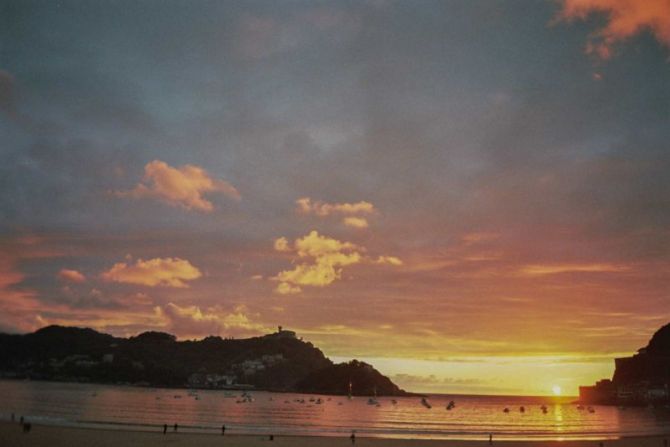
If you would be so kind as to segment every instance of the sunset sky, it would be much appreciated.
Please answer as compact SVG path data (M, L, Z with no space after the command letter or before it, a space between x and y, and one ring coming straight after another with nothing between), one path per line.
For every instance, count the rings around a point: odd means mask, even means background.
M171 332L184 339L213 335L247 337L288 327L338 361L356 358L371 362L402 387L415 391L550 395L555 384L568 394L613 372L613 356L631 355L670 317L670 0L254 1L0 1L0 331L24 333L49 324L85 326L124 337L150 329Z

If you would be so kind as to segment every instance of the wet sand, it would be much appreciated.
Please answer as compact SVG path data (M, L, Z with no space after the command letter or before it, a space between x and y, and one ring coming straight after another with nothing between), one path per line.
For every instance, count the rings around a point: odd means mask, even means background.
M1 422L0 427L0 447L85 447L91 446L100 447L113 447L132 446L145 447L172 446L176 447L185 446L212 447L216 446L245 447L275 446L280 447L341 447L352 446L348 437L289 436L276 436L272 442L267 436L253 435L235 435L176 433L169 432L164 436L161 429L155 432L145 431L132 431L39 425L33 424L30 433L23 433L21 426L17 423ZM419 440L371 438L357 437L355 446L388 447L436 447L440 446L451 447L484 447L489 445L488 440L476 441L444 440ZM494 439L493 445L502 445L506 447L590 447L599 447L599 441L498 441ZM664 437L637 437L603 441L605 447L664 447Z

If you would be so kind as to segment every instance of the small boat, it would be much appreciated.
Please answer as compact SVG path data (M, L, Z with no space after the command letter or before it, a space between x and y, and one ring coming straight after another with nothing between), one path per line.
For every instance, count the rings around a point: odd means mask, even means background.
M368 399L368 400L367 404L370 405L380 406L379 401L378 403L377 398L376 385L373 389L373 391L374 397Z
M431 409L432 407L425 397L421 399L421 404L428 409Z
M446 408L446 409L450 411L451 410L457 405L455 403L452 399L448 404Z
M503 410L504 413L508 413L510 412L509 408L505 407Z
M318 398L315 402L315 403L320 405L321 403L322 405L323 401L321 398Z
M525 408L524 406L520 406L519 410L522 414L523 413L525 412Z
M392 399L391 402L393 405L397 405L397 403L398 403L396 399Z
M589 413L595 413L595 409L593 407L589 406L587 410L588 410Z
M584 410L584 406L580 405L579 404L576 408L578 409L576 410Z

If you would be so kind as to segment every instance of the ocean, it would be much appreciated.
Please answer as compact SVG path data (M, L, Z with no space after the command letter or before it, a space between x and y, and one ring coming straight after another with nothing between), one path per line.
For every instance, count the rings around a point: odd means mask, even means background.
M670 434L670 408L620 408L608 406L593 406L593 411L581 409L568 398L503 396L431 395L426 397L432 408L426 408L419 397L395 398L395 404L390 397L378 397L379 405L369 405L367 397L355 397L350 400L345 397L250 391L251 401L242 402L241 391L169 389L90 384L0 380L0 417L7 420L14 414L36 423L141 430L162 430L163 424L179 424L179 431L210 433L220 433L222 424L226 425L226 433L246 434L347 436L354 430L358 436L399 438L448 439L487 439L490 433L496 439L523 440L541 440L609 439L626 436ZM452 410L445 409L451 399L456 403Z

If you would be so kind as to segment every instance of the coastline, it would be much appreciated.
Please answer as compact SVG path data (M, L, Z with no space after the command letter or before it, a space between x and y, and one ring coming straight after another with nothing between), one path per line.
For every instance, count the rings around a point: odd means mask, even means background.
M0 381L35 382L100 386L128 387L142 389L158 389L188 391L210 391L233 392L260 392L309 395L318 396L343 397L347 397L348 393L340 392L341 393L294 390L280 388L262 387L257 387L245 384L217 387L206 387L190 386L186 384L180 385L166 385L147 383L115 382L93 381L59 380L44 378L13 377L0 375ZM457 394L434 393L432 394L404 391L404 394L384 394L380 393L375 396L380 397L386 397L390 398L401 397L426 397L431 395L460 396ZM353 394L354 397L374 397L373 393L369 394ZM552 397L550 396L521 396L524 397Z
M252 447L274 445L280 446L315 447L335 447L352 445L348 436L339 437L327 436L295 436L289 435L275 436L271 442L266 435L219 434L207 433L174 433L170 431L165 435L160 431L114 429L33 424L30 433L23 433L20 423L3 421L0 424L0 437L3 445L24 447L76 447L80 446L115 447L129 445L146 447L163 446L167 444L174 446L213 446ZM522 441L494 439L493 445L502 444L506 447L544 447L561 445L567 447L598 447L601 441L605 447L663 447L665 436L645 436L643 437L627 437L602 441L592 440L532 440ZM457 447L461 446L474 447L490 446L487 438L483 435L481 440L451 440L407 439L368 437L356 437L355 446L387 447Z

